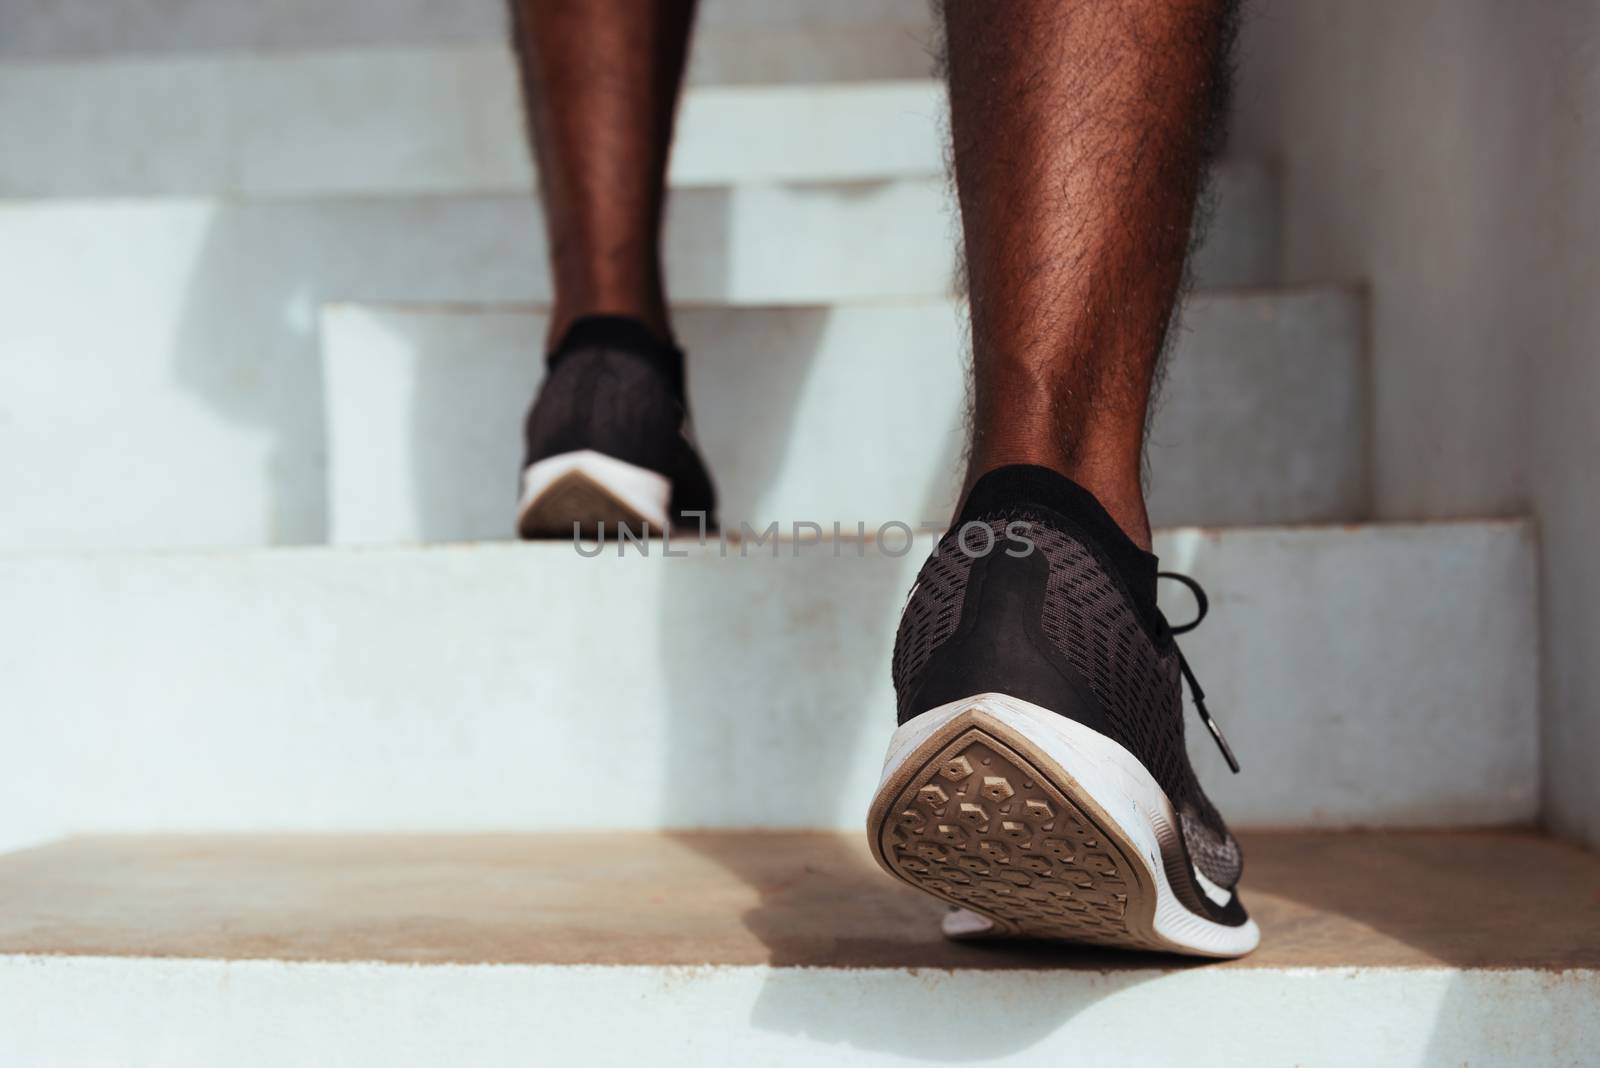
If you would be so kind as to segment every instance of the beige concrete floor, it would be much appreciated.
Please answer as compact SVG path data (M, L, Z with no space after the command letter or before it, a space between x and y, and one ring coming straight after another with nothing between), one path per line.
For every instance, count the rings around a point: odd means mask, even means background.
M1177 959L1057 947L956 945L936 933L941 906L890 880L873 865L859 834L741 832L737 833L412 836L333 835L86 837L0 857L0 953L452 963L761 964L855 967L1131 967L1181 964ZM1600 857L1540 835L1515 832L1362 833L1248 834L1244 899L1265 932L1260 950L1230 967L1330 966L1600 967Z

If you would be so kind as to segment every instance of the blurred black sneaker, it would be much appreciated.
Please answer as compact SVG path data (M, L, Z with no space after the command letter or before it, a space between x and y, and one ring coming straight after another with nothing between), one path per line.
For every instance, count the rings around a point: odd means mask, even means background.
M658 340L642 323L618 316L590 316L575 321L547 360L547 374L525 422L525 456L516 529L522 538L573 537L575 529L586 537L617 537L619 523L636 533L657 536L672 529L715 529L715 496L709 475L693 443L685 389L683 351Z
M1156 604L1157 560L1133 544L1089 492L1046 468L1018 465L989 472L974 485L958 521L923 566L903 613L892 658L900 727L893 736L867 826L873 852L888 873L957 907L943 921L947 935L1032 937L1223 958L1249 953L1260 939L1235 890L1243 867L1241 850L1196 780L1185 748L1181 685L1188 680L1197 708L1232 768L1238 769ZM1194 591L1201 616L1205 595L1189 580L1175 575Z

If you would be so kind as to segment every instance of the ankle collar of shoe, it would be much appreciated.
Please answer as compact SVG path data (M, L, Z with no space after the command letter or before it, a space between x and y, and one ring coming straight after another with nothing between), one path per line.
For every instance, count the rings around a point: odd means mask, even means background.
M1055 470L1037 465L1017 464L996 468L981 476L968 494L956 523L957 527L983 515L1031 509L1044 510L1058 517L1062 526L1082 539L1126 589L1135 608L1153 632L1159 632L1156 598L1158 558L1133 542L1090 491Z

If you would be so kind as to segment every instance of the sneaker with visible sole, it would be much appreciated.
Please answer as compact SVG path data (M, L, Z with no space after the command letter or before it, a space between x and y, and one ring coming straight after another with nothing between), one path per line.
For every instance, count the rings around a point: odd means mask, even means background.
M1240 848L1201 789L1185 749L1181 685L1187 679L1198 710L1236 772L1235 763L1156 603L1157 559L1134 545L1088 491L1046 468L1020 465L990 471L973 486L959 519L922 568L903 613L892 658L899 718L867 824L873 854L888 873L956 907L943 920L951 937L1027 937L1217 957L1241 956L1255 948L1260 935L1235 892L1243 866ZM1206 604L1198 586L1183 578L1195 593L1201 616Z
M658 341L642 323L618 316L590 316L575 321L547 359L546 377L524 423L525 457L521 479L516 531L524 538L594 536L605 530L616 536L622 523L636 534L715 526L715 494L708 473L693 442L684 382L684 354L674 346Z

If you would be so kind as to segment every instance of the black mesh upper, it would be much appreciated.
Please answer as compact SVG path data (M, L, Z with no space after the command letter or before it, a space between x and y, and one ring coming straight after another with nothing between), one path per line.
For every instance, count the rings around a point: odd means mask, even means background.
M682 392L682 355L662 345L656 351L597 344L563 348L549 360L549 369L524 423L524 467L547 457L580 450L592 450L665 475L672 481L671 511L675 518L690 512L705 512L709 526L715 526L715 493L707 471L690 437L687 404Z
M1181 677L1176 646L1154 612L1136 612L1126 588L1084 538L1046 510L1019 508L962 517L963 522L982 522L995 531L999 551L1004 550L1006 526L1021 521L1028 525L1027 536L1050 564L1040 628L1098 700L1114 739L1144 764L1179 812L1185 838L1195 864L1212 880L1228 888L1236 884L1243 864L1240 850L1196 780L1185 746ZM953 635L961 619L964 595L973 560L955 541L959 527L943 538L923 567L903 613L891 664L902 722L928 709L907 707L940 645ZM969 536L969 546L982 544L982 536Z

